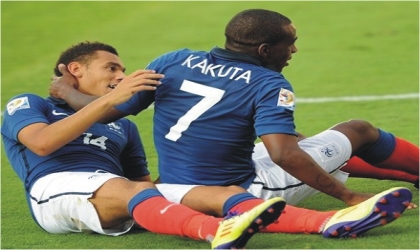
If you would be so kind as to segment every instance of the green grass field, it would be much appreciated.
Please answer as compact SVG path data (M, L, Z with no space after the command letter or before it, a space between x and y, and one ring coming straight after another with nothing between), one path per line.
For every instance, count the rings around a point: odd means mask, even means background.
M365 119L377 126L419 145L419 98L387 99L372 101L340 101L320 103L299 103L299 99L326 97L399 95L419 92L419 1L329 2L247 2L132 2L11 2L1 1L1 108L3 112L7 100L19 93L30 92L46 97L52 70L60 52L71 45L85 40L106 42L116 47L126 65L128 73L143 67L151 60L161 54L171 50L186 47L199 50L208 50L215 46L223 47L225 23L236 13L246 8L266 8L280 12L291 18L297 29L299 51L284 72L294 86L298 102L296 117L297 130L307 135L312 135L339 122L353 118ZM31 218L25 201L23 187L11 168L2 149L1 170L1 249L93 249L199 249L211 247L208 243L175 236L163 236L140 230L134 230L128 234L118 237L110 237L93 234L52 235L41 230ZM369 231L362 238L337 240L325 239L320 235L260 234L253 237L246 248L270 249L419 249L419 209L405 212L401 218L389 225ZM135 117L130 118L138 124L145 145L153 177L157 176L156 159L151 132L152 111L148 110ZM376 192L395 186L404 186L413 190L414 202L419 203L419 192L409 183L354 178L348 181L348 186L357 191ZM303 202L301 206L322 211L343 208L344 204L325 195L320 194Z

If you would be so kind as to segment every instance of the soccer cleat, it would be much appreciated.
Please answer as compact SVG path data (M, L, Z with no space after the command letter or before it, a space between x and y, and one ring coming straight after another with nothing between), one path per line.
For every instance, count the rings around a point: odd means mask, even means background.
M332 216L323 229L323 236L327 238L336 238L349 237L356 238L361 234L375 227L386 225L399 217L409 205L412 198L412 194L409 189L402 187L395 187L382 192L359 204L340 210Z
M215 236L211 244L213 249L240 249L244 247L250 238L262 228L270 224L278 219L286 204L283 198L279 197L275 197L264 202L250 210L242 214L231 217L221 221Z

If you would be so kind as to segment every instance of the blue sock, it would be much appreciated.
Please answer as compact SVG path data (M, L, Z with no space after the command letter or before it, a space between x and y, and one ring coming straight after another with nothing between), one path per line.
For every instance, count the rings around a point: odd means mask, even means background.
M365 161L373 165L385 161L393 152L395 148L396 144L396 140L394 135L390 133L378 129L379 131L379 137L377 141L369 148L358 154L356 155Z
M164 196L156 189L152 188L148 188L140 192L133 197L129 202L128 207L130 213L131 215L133 211L136 206L140 203L150 198L157 196Z
M242 193L236 194L232 196L224 203L223 210L223 215L226 216L229 211L235 206L240 203L244 201L252 199L254 199L258 198L251 194L246 192L247 193Z

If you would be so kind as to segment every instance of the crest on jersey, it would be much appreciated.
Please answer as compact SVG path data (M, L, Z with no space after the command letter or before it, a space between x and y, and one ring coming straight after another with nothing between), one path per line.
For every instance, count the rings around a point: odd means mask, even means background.
M281 106L293 111L295 107L295 100L294 93L289 90L281 88L280 93L279 91L279 96L277 104L277 106Z
M107 130L114 132L117 134L119 134L121 136L123 135L122 128L121 129L121 124L116 122L112 122L107 124Z
M30 103L29 105L28 97L19 97L21 98L14 99L10 101L7 105L7 111L9 115L13 115L17 110L22 109L26 109L30 108Z

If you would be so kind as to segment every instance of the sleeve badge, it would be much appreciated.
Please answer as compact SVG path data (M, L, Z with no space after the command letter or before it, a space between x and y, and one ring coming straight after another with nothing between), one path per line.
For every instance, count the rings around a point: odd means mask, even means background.
M7 111L9 115L13 115L16 111L22 109L26 109L30 108L30 103L29 105L28 97L24 96L26 97L22 97L15 99L11 100L7 105Z
M279 96L277 104L277 106L281 106L293 111L295 107L295 98L294 93L289 90L281 88L280 93L279 91Z

